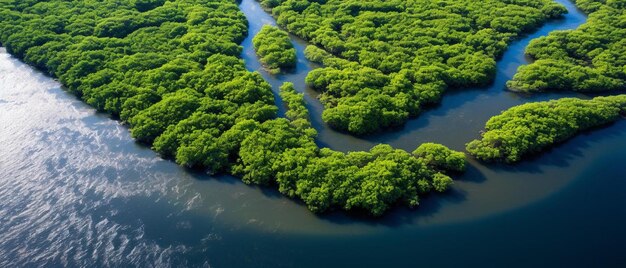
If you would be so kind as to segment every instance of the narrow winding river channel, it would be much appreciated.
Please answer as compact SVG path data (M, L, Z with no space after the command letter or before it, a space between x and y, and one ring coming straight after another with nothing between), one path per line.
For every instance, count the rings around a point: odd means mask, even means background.
M63 90L58 83L15 59L0 48L0 267L25 266L163 266L246 267L403 266L520 266L542 265L607 267L626 265L626 194L626 179L626 122L622 121L606 128L582 135L542 155L515 166L483 165L472 161L469 171L459 179L451 193L427 197L418 210L396 209L380 220L357 219L340 213L316 217L298 202L283 197L275 190L248 186L233 177L212 177L191 172L159 157L151 150L134 142L125 127L94 110ZM300 60L294 73L272 76L263 71L253 51L250 38L264 25L276 23L254 0L243 0L240 6L250 22L250 37L244 41L243 57L249 70L259 70L275 89L286 81L294 82L299 90L305 92L314 124L320 133L318 144L339 150L366 150L379 142L410 150L424 142L439 142L458 150L478 135L488 118L509 107L526 102L558 98L565 94L542 94L524 96L505 91L504 84L521 64L528 63L523 52L529 41L552 31L577 28L587 18L567 0L557 0L571 11L564 19L549 22L536 32L513 43L498 64L497 80L491 87L459 90L445 94L441 105L410 121L404 129L361 139L335 132L321 122L322 105L316 100L316 93L304 87L304 77L316 66L302 57L306 42L292 36Z

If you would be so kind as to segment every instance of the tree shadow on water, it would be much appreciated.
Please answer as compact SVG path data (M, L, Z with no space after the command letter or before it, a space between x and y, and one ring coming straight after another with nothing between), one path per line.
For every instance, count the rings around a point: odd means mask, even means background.
M466 165L466 169L464 173L459 176L456 177L456 180L459 181L477 183L481 183L486 181L487 179L485 175L480 171L476 165L480 165L477 162L471 161Z
M317 215L318 219L340 225L359 224L364 224L370 226L400 227L406 225L411 225L416 223L423 219L431 218L440 212L441 208L450 204L457 204L466 201L467 197L467 193L459 188L454 187L444 193L436 194L430 194L422 197L420 201L420 205L414 208L409 208L405 205L401 204L396 204L380 217L375 217L363 211L351 211L349 212L336 210L328 213Z
M449 190L443 193L430 193L420 197L420 204L416 207L410 208L403 204L399 203L392 205L392 207L380 217L374 217L363 211L348 211L350 212L336 210L325 214L317 215L321 220L328 221L337 224L343 225L359 223L373 226L400 227L404 225L411 225L435 216L442 211L440 210L448 205L461 203L467 200L467 192L460 187L456 186L452 186ZM464 173L453 176L457 182L483 183L488 179L473 163L469 162Z
M543 173L545 167L569 168L576 165L585 164L581 162L590 149L599 146L603 148L619 150L612 141L620 137L626 137L626 120L621 120L616 123L599 129L587 131L568 141L554 147L542 155L534 155L515 165L499 164L490 164L484 165L471 159L464 174L455 176L458 183L483 183L490 179L483 171L487 169L500 174L496 176L505 176L516 173L528 174ZM441 213L448 206L464 203L468 200L469 193L460 186L453 187L445 193L430 194L423 196L418 207L414 208L407 208L405 204L397 203L380 217L372 217L364 211L344 211L337 209L321 214L314 215L318 219L332 224L348 226L353 225L363 225L375 227L387 227L394 228L409 225L419 225L433 219L444 217ZM197 170L192 172L194 178L201 180L218 180L225 183L241 185L258 192L271 199L281 199L287 202L294 202L305 210L305 205L301 200L287 198L278 191L275 185L266 186L246 185L238 178L226 175L212 176Z
M600 146L608 153L612 150L619 151L612 140L622 137L626 137L626 120L619 120L618 122L583 132L571 139L550 148L542 154L535 154L525 158L522 162L514 165L500 163L492 164L486 164L485 167L501 175L508 173L526 173L531 174L544 173L546 167L553 167L564 169L579 165L588 163L585 157L591 149ZM440 213L443 207L452 204L458 204L467 201L467 193L459 187L454 187L449 191L442 194L433 194L425 196L417 208L411 209L401 204L397 204L381 217L372 217L362 211L349 212L335 211L317 216L321 219L336 224L345 225L358 223L373 226L399 227L403 225L415 224L433 217ZM456 180L460 182L482 183L489 179L481 172L480 163L471 160L466 172Z
M346 211L336 208L321 214L314 214L315 217L321 220L341 225L358 224L363 224L371 226L376 226L399 227L405 225L414 224L421 219L434 217L445 205L463 203L467 198L467 194L463 189L454 186L444 193L432 193L421 196L420 205L414 208L408 208L404 203L397 203L390 206L392 207L381 216L375 217L363 210ZM210 175L201 170L184 168L193 179L201 181L217 180L221 183L225 183L233 185L237 184L260 193L265 197L276 200L281 199L294 203L305 208L306 204L301 200L287 197L280 193L275 185L248 185L242 182L241 179L230 175ZM486 180L477 168L468 165L468 172L466 175L457 177L457 181L467 181L480 183Z
M436 216L444 206L452 204L458 204L467 200L467 192L458 186L454 186L444 193L430 193L420 197L420 205L414 208L409 208L403 203L392 204L388 211L378 217L372 216L364 210L358 210L346 211L336 208L324 213L313 215L318 219L340 225L361 224L372 226L376 226L399 227L405 225L411 225L416 223L423 219L427 219ZM209 175L204 171L195 169L183 168L195 179L201 181L217 180L221 183L225 183L234 185L237 184L260 193L265 197L276 200L282 199L288 202L293 202L299 206L306 207L306 204L301 200L297 198L289 198L279 192L276 185L248 185L242 182L241 179L230 175ZM470 164L465 173L452 175L456 181L462 182L481 183L487 179L478 168Z
M578 163L585 158L586 154L591 148L616 137L626 137L626 120L618 120L617 122L596 128L591 129L584 131L570 139L563 141L540 152L525 156L522 161L516 164L507 164L503 163L487 164L488 167L498 173L526 173L535 174L544 172L544 168L548 167L567 168ZM610 146L609 144L604 146Z

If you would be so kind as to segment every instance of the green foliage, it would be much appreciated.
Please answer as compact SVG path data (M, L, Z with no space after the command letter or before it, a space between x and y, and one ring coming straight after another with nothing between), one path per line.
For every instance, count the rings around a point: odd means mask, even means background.
M213 173L228 173L240 176L244 182L254 184L278 185L280 191L289 197L302 199L312 211L321 212L334 208L362 210L377 216L399 201L413 207L419 203L419 196L432 190L445 191L453 181L444 173L463 169L462 155L437 145L424 146L416 156L381 144L368 152L352 152L347 154L317 147L315 143L316 131L312 128L303 96L289 83L282 86L280 94L287 108L287 119L276 117L277 109L270 86L259 73L248 72L238 55L242 52L239 44L247 34L246 21L234 1L218 0L189 0L181 1L141 0L71 1L54 0L50 1L7 1L0 3L0 41L12 54L58 78L72 92L97 109L112 114L129 124L132 136L143 143L150 144L161 156L172 158L180 165L205 169ZM338 68L336 72L321 72L312 82L329 89L328 101L340 100L335 110L327 113L338 126L347 125L350 131L397 125L417 108L409 93L415 90L421 100L433 100L442 89L442 85L429 79L433 74L445 75L440 69L424 68L419 72L404 72L390 76L375 68L362 68L356 63L331 56L323 51L309 49L308 54L315 55L326 64ZM296 57L273 54L287 51L288 35L273 28L267 28L257 40L259 53L269 60ZM405 93L392 95L381 95L366 85L384 87L388 84ZM375 117L374 124L366 121L362 114ZM350 82L345 75L358 77L358 82ZM268 6L277 5L279 1L265 1ZM410 82L425 82L416 88ZM335 82L335 76L344 79L342 83Z
M295 67L297 61L296 56L296 51L287 33L274 26L265 25L253 39L253 45L262 63L266 65L270 72L275 74L279 73L283 70L293 68Z
M280 95L287 108L286 117L291 120L291 124L296 128L305 133L307 136L314 137L317 135L317 132L312 128L309 117L309 113L304 99L304 95L297 93L295 89L293 84L288 82L282 85L280 89Z
M458 1L406 0L346 0L303 1L297 0L263 0L261 4L271 9L279 24L287 30L307 40L312 44L305 51L306 57L312 61L322 63L326 66L311 72L306 80L309 85L322 92L322 101L326 108L322 119L336 129L356 134L365 134L404 124L410 118L418 115L422 107L428 104L438 102L443 92L450 87L467 87L489 84L495 75L495 61L505 50L509 42L523 33L536 28L548 19L558 17L565 13L566 9L550 0L496 0L480 1L464 0Z
M449 170L453 171L462 172L465 170L466 161L464 153L460 152L456 152L444 146L439 144L430 143L426 143L419 146L413 153L416 156L423 159L428 165L433 166L439 168L443 170Z
M418 206L420 195L429 192L432 188L443 193L452 183L452 179L446 175L437 171L438 167L430 165L429 161L400 150L394 149L388 145L379 145L366 152L353 152L346 154L326 149L318 150L312 147L291 149L284 152L281 157L281 161L274 163L280 191L289 196L299 196L313 212L322 212L332 207L338 207L348 210L357 209L367 211L374 215L380 215L395 203L402 202L409 206ZM427 153L440 154L439 150Z
M183 90L167 96L159 102L140 112L128 121L132 127L131 132L132 136L142 142L151 143L166 130L167 127L184 119L191 115L199 106L199 101L197 97L190 96Z
M594 92L626 89L626 2L622 0L605 1L591 0L579 0L575 2L579 7L587 12L592 12L585 24L575 30L560 31L552 32L547 36L532 40L525 53L538 60L529 65L520 67L517 74L506 84L511 90L527 92L554 90L570 90L586 92Z
M552 145L566 140L585 130L607 124L618 120L621 114L626 114L626 94L617 96L600 97L590 100L584 100L572 98L567 98L546 102L530 103L514 107L490 119L486 125L486 130L480 140L475 140L467 144L467 150L478 159L486 161L495 161L516 162L521 160L524 155L534 153Z
M305 50L304 52L307 59L313 62L319 63L323 64L326 60L330 59L334 56L333 55L322 49L316 46L312 45L308 45Z
M286 83L281 88L281 95L288 109L287 116L291 121L281 120L267 121L246 135L241 144L240 159L233 171L241 176L245 182L259 184L278 184L279 191L287 196L301 198L313 212L323 212L334 207L342 208L346 210L362 210L374 215L381 215L392 205L400 201L410 206L419 205L419 196L432 190L443 192L452 184L452 179L442 172L463 171L465 167L465 155L437 144L426 144L417 149L413 155L401 150L394 149L387 145L379 145L366 152L353 152L346 154L328 149L320 149L314 144L315 131L308 120L308 114L302 93L297 93L292 83Z
M607 1L605 0L576 0L575 2L578 7L585 12L590 13L594 12L600 9Z
M143 12L153 9L164 4L166 0L136 0L132 1L135 7L138 11Z

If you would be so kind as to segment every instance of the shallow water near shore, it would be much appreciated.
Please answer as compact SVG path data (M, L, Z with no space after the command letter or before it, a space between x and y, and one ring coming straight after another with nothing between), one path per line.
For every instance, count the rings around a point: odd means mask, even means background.
M626 157L626 120L580 136L545 153L514 166L481 164L472 161L467 173L459 177L453 190L446 194L428 196L417 210L396 208L381 219L365 219L338 212L320 216L312 214L299 202L285 198L273 189L248 186L229 176L213 177L181 168L171 161L163 160L148 148L135 143L125 127L94 110L61 88L58 83L12 57L3 48L0 52L0 223L0 266L159 266L264 267L289 266L302 267L325 266L448 266L452 265L509 266L620 266L626 264L626 229L626 166L621 164ZM404 128L364 138L357 138L332 131L321 122L322 105L315 99L316 93L304 87L304 78L311 69L319 67L303 58L304 41L293 37L300 61L293 72L275 76L263 72L251 46L251 38L265 24L275 24L274 20L254 0L243 0L240 6L250 22L250 37L244 41L242 55L249 70L259 70L276 90L284 81L294 82L299 90L305 92L314 125L319 132L318 144L342 151L367 150L379 142L411 151L422 142L438 142L462 151L466 142L478 136L488 118L509 107L526 102L559 98L565 94L541 94L525 96L505 91L503 84L512 76L519 65L528 62L522 52L530 40L554 30L575 28L586 19L570 2L559 0L571 11L564 19L547 23L539 30L513 43L499 62L496 82L489 88L455 90L445 95L442 104L409 121Z

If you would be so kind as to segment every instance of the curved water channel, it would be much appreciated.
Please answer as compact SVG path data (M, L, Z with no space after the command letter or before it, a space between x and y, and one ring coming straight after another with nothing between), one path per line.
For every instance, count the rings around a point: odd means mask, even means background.
M122 265L231 267L236 266L352 266L481 265L516 264L520 266L557 264L575 266L615 266L625 263L626 233L622 226L626 225L626 168L622 163L626 153L626 122L619 122L609 127L582 135L545 154L514 166L486 166L472 161L468 172L460 177L451 193L427 197L418 210L396 209L380 220L354 218L339 212L317 217L297 202L283 197L273 189L247 186L231 176L215 177L191 172L158 157L152 150L134 143L125 127L92 109L62 89L59 84L0 50L0 225L0 266L65 266ZM294 82L299 90L305 92L314 124L320 133L318 144L338 150L366 150L379 142L410 150L424 142L439 142L461 151L466 142L476 137L488 118L509 107L525 102L557 98L565 94L542 94L523 96L504 91L504 82L512 76L519 65L527 62L522 51L530 40L554 30L575 28L585 21L585 16L566 0L557 0L571 11L564 19L550 22L536 32L513 43L498 64L496 82L489 88L465 89L447 93L441 105L410 121L404 129L361 139L335 132L321 122L321 105L315 98L317 93L305 88L303 81L307 73L316 66L303 58L305 42L293 36L300 60L294 73L272 76L263 71L251 47L251 38L265 24L276 23L254 0L242 0L240 7L250 21L250 37L244 41L243 57L249 70L259 70L275 89L286 81Z

